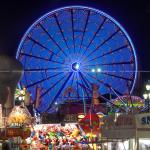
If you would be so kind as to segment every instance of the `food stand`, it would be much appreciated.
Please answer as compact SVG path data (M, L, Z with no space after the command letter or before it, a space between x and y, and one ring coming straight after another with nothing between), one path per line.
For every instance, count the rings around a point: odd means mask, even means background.
M9 115L7 119L4 120L2 116L2 123L0 133L0 140L2 140L2 143L6 145L7 144L10 149L17 148L21 147L19 146L27 147L26 143L24 143L24 140L28 137L29 137L31 133L30 130L29 126L32 122L32 118L29 112L25 106L14 106L14 107Z

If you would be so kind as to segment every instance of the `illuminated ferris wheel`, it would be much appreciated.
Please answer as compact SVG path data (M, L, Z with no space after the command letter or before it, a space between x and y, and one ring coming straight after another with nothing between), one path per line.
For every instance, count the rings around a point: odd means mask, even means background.
M92 96L92 83L100 85L99 91L101 94L112 93L112 89L119 95L123 95L129 91L132 92L136 81L137 73L137 61L134 47L130 38L127 33L117 21L105 13L101 11L92 8L80 6L70 6L54 10L46 14L36 21L27 31L23 37L18 48L17 57L24 67L24 75L20 83L21 87L23 84L31 94L32 92L32 98L35 99L36 87L42 87L41 97L42 101L39 109L41 112L46 111L50 111L55 102L60 103L64 103L65 98L62 99L63 94L68 87L73 88L77 93L69 96L73 99L82 99L83 96L89 100Z

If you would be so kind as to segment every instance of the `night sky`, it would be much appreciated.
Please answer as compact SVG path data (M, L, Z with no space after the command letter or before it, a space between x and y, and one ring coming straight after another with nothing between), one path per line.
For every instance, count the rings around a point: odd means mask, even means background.
M132 40L136 50L138 58L139 70L144 71L150 71L150 1L148 0L109 0L22 0L18 1L14 0L1 0L0 3L0 53L8 55L15 57L16 51L20 41L23 35L33 22L46 13L57 8L65 6L74 5L81 5L93 7L101 10L113 17L123 26L128 33ZM150 73L146 72L141 74L141 80L144 84L146 80L150 79Z

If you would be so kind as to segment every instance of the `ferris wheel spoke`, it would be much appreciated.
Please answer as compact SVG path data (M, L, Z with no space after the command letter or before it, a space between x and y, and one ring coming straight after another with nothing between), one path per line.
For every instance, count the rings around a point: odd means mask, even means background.
M78 82L77 81L78 85L81 85L79 86L85 89L87 89L87 92L88 90L91 94L92 92L92 90L84 85Z
M105 56L113 54L115 52L121 51L120 50L128 47L128 45L123 45L125 46L122 46L113 50L110 51L99 56L89 60L86 62L95 61L97 59L101 58Z
M83 85L87 85L84 87L88 86L89 87L86 81L82 76L83 75L79 75L81 76L81 81ZM88 91L87 91L85 87L84 89L86 93L88 98L90 98Z
M70 72L69 75L63 84L60 88L56 95L55 96L46 110L46 111L49 110L55 101L59 96L65 87L67 83L70 79L73 73L74 72Z
M78 84L79 80L78 79L77 74L75 74L76 78L76 86L78 95L78 99L80 97L79 92L79 85Z
M82 55L83 56L86 52L89 47L94 40L96 36L101 29L105 22L107 18L105 17L101 24L99 26L97 30L94 34L89 43Z
M73 73L73 77L72 78L70 86L71 85L72 87L74 79L75 75L75 73Z
M89 80L87 80L87 79L80 71L79 74L82 79L87 87L90 88L89 85L90 84L91 84Z
M80 48L79 48L80 50L83 43L83 41L87 27L90 15L90 10L88 10L86 19L85 24L83 31L83 34L81 39Z
M88 65L83 65L83 67L90 66L107 66L120 65L127 65L134 64L134 62L132 61L123 61L121 62L108 63L104 63L98 64L99 63L91 65L90 64Z
M21 51L20 55L22 55L33 58L38 59L40 59L46 61L53 62L59 64L65 64L62 62L60 62L52 60L38 56L33 55L25 53L22 53Z
M47 70L53 70L54 73L55 71L54 70L62 69L58 71L60 72L61 70L61 73L63 68L69 68L67 67L52 67L54 68L50 67L52 68L39 68L35 69L37 68L24 69L24 72L41 72L45 71L43 72L47 71L50 72Z
M58 64L62 64L63 66L64 62L59 62L55 60L50 60L50 62L57 63Z
M74 52L75 54L75 41L74 28L74 23L73 19L74 21L73 16L73 10L71 8L71 20L72 32L73 40Z
M121 93L117 90L115 88L111 88L113 87L109 84L104 82L105 81L100 80L97 78L93 76L88 73L87 74L87 75L94 79L105 86L105 87L110 89L110 90L114 89L113 90L120 95L122 95L122 93Z
M41 93L41 97L42 97L48 93L50 91L58 84L66 77L64 76L56 82L54 83L56 84L54 84L49 88L42 94Z
M60 57L58 54L53 52L53 51L46 47L42 44L36 40L29 36L28 37L29 41L30 40L39 46L47 51L52 53L56 55L58 57ZM62 57L62 59L63 59L63 58Z
M113 37L121 30L119 29L118 29L107 38L99 45L91 52L87 55L87 58L97 51L98 49L111 39L113 38L111 37Z
M122 79L126 81L134 81L130 78L128 78L120 76L114 75L109 73L103 72L100 73L106 75L111 76L117 78Z
M113 65L111 66L116 65L128 65L133 64L133 61L121 61L123 62L119 62L109 63L105 63L101 64L102 66L109 65Z
M20 55L21 55L34 58L39 59L46 61L49 61L49 59L38 56L36 56L34 55L21 52L20 51Z
M63 51L63 50L55 40L49 33L41 23L39 23L39 25L48 36L51 41L56 45L63 54L67 57L67 53L66 55L65 51Z
M87 88L88 89L92 89L91 88L89 85L93 84L80 72L80 75L83 80L85 84L83 85L86 85L85 88L86 86L85 90L87 94L88 98L90 98L89 94L88 93L89 90L87 92Z
M69 47L65 38L63 31L61 27L58 19L56 14L54 14L55 22L56 20L57 26L58 26L62 36L67 48L69 49Z
M63 73L61 72L62 73L58 73L54 75L48 77L38 81L31 84L26 85L26 88L29 88L35 85L43 82L48 80L61 74Z

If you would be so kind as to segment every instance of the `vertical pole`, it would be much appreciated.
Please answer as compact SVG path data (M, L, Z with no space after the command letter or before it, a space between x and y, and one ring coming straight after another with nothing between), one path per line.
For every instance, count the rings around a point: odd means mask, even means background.
M130 138L128 143L129 149L130 150L131 148L131 138Z
M141 150L139 148L139 138L135 139L137 140L137 150Z
M150 112L150 107L149 106L150 98L148 94L148 112Z
M137 127L136 125L135 136L135 140L134 138L135 143L134 146L134 150L137 150Z
M84 92L82 87L83 98L83 102L84 110L84 115L86 115L86 103L84 97Z

